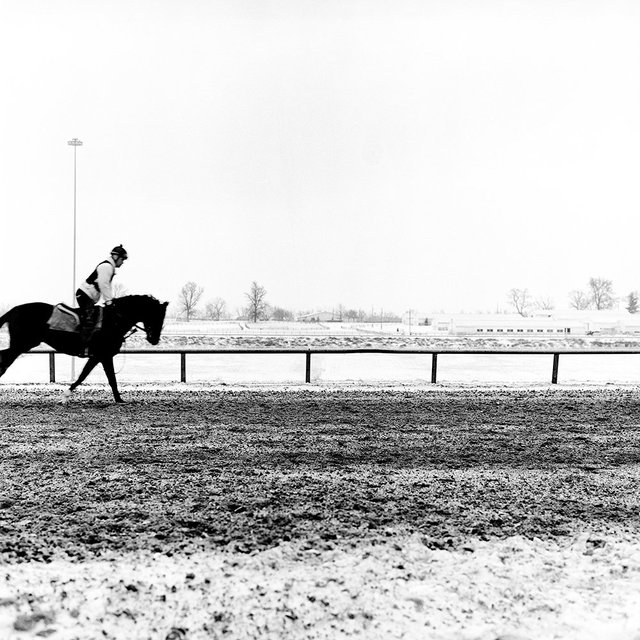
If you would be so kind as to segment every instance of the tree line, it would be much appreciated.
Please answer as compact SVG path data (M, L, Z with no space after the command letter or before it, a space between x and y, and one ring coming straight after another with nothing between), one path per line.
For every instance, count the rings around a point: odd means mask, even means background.
M608 310L617 308L620 302L624 303L625 307L629 313L635 314L640 310L637 290L620 297L616 296L612 280L600 277L590 277L587 289L576 289L570 292L568 296L569 307L578 310ZM553 300L547 297L536 298L529 293L528 289L513 288L509 291L508 302L520 316L526 316L535 311L553 310L555 306Z
M234 312L230 311L224 298L218 297L203 302L204 288L193 281L189 281L181 289L178 297L177 316L189 321L193 319L220 320L234 319L255 322L264 320L291 321L301 317L311 322L320 320L319 314L303 311L297 314L293 310L270 304L267 299L267 293L266 288L253 280L248 290L244 295L245 305ZM368 313L361 309L348 308L340 304L332 310L332 319L341 322L401 322L402 318L393 312L381 310L377 312L372 311Z
M179 293L177 307L171 307L177 317L181 317L188 321L196 318L211 320L226 320L231 319L255 322L262 320L291 321L301 317L313 322L320 320L320 315L303 311L296 314L293 310L278 306L271 305L267 300L267 290L254 280L245 294L246 304L234 312L230 311L225 300L219 296L202 303L204 289L192 280L183 286ZM568 302L570 307L577 310L605 310L617 308L621 303L629 313L634 314L640 312L640 301L638 291L632 291L620 297L616 296L612 280L600 277L591 277L585 289L575 289L568 294ZM507 294L507 302L520 316L527 316L535 312L552 311L555 307L555 302L548 296L533 296L527 288L512 288ZM332 319L341 322L361 322L365 323L388 322L402 322L402 316L392 311L384 310L366 312L361 309L349 308L340 304L332 309ZM114 296L119 297L127 293L127 289L120 283L113 283ZM9 310L10 306L0 303L0 315ZM408 310L409 318L412 312Z

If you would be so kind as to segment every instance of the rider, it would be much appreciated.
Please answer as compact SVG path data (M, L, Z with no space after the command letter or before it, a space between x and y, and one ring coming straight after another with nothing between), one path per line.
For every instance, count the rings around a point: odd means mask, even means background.
M113 304L113 293L111 283L115 274L115 270L120 267L129 256L121 244L112 249L109 258L99 263L86 280L80 284L75 294L80 310L81 323L80 328L80 336L83 355L88 355L89 349L89 342L95 326L94 315L92 311L102 296L107 306Z

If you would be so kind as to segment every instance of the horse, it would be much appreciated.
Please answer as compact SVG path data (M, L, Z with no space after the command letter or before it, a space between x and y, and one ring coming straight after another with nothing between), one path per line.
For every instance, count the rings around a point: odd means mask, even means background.
M102 364L116 403L124 402L119 392L112 359L120 350L126 338L138 328L136 324L142 322L148 343L157 345L160 339L168 302L161 302L151 295L129 295L114 299L112 304L104 307L102 326L91 339L91 347L86 364L77 379L65 391L63 402L67 401L74 390L83 382L98 363ZM72 331L53 330L48 323L54 309L53 305L40 302L34 302L16 306L0 317L0 327L8 323L10 341L8 349L0 350L0 378L19 355L27 352L43 342L52 347L56 352L83 357L81 339L78 330Z

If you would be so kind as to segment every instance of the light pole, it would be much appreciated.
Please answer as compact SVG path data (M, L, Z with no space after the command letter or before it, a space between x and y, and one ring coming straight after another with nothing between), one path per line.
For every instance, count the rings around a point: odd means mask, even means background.
M73 254L72 291L71 304L73 305L75 300L76 284L76 230L77 226L76 205L76 154L78 146L82 146L83 142L77 138L68 141L68 145L73 146L74 156L74 185L73 189L74 193L73 198ZM72 357L71 364L71 374L72 382L75 377L75 358Z

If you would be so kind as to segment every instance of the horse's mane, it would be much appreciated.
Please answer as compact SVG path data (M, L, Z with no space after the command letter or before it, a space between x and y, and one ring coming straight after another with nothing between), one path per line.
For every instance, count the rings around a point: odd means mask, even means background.
M145 301L159 303L158 299L152 295L148 294L133 294L131 295L127 295L119 297L115 299L116 302L129 301L133 302L136 301Z
M135 295L127 295L114 299L114 307L116 311L120 309L122 313L128 314L147 313L152 313L163 305L158 299L151 295L145 294L143 295L137 294Z

